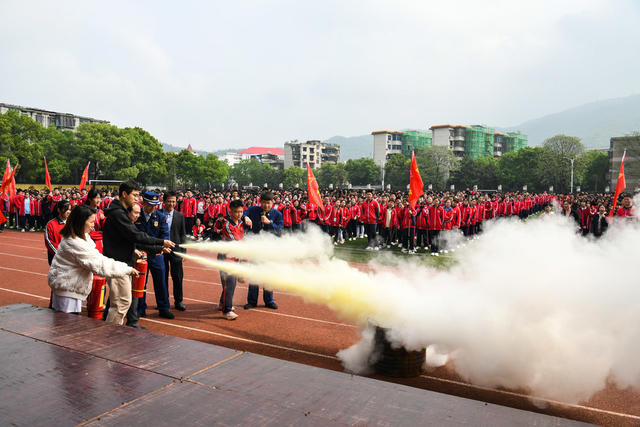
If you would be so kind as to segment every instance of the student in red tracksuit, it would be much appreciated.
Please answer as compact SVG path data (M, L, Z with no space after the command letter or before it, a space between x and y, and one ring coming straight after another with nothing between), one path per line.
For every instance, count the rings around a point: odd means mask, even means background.
M221 237L222 241L238 241L244 239L245 225L241 220L244 212L242 202L237 199L230 202L229 207L230 215L227 217L221 217L215 222L214 229ZM220 271L221 282L222 286L222 292L220 297L219 308L223 313L223 317L228 320L235 320L238 316L233 310L233 298L237 280L236 277L223 271ZM225 260L226 256L223 254L219 254L217 259ZM230 259L230 261L237 261L237 259Z
M424 248L425 251L428 251L429 244L428 237L429 208L429 207L421 196L419 200L419 205L417 206L416 227L416 249Z
M349 204L348 208L350 209L350 220L347 227L349 240L354 240L358 237L358 233L359 223L361 212L360 207L356 200L352 199Z
M477 211L476 220L476 226L475 230L476 234L478 234L482 232L482 227L486 214L485 205L481 199L477 201L476 206Z
M340 202L336 201L332 208L331 214L328 220L329 232L332 237L334 244L338 244L340 239L339 234L339 226L341 218L342 213L340 207Z
M101 253L103 252L103 238L102 231L106 218L103 210L99 208L102 201L100 195L94 187L88 193L84 203L96 210L94 228L89 234L95 245L97 250Z
M188 233L192 233L192 228L194 223L194 219L196 215L196 200L194 199L191 191L187 191L185 196L182 201L180 209L181 213L184 215L185 221L185 226Z
M280 205L277 209L282 213L283 219L283 230L289 233L292 231L293 222L293 218L295 214L295 210L288 199L285 199L285 202L280 204Z
M436 198L429 206L429 210L428 225L429 227L428 236L430 244L430 249L432 254L437 254L439 251L439 235L442 229L444 216L444 208L440 205L440 200Z
M34 229L42 229L44 224L43 225L43 220L42 205L41 196L38 194L33 196L31 200L31 213L33 224Z
M471 225L472 209L469 204L469 200L465 199L460 209L461 215L461 219L460 228L462 231L464 236L468 236L472 235Z
M416 211L407 202L406 207L401 201L398 205L403 208L402 210L401 224L402 236L402 247L401 251L405 253L415 254L415 248L414 243L415 239Z
M474 236L477 234L478 218L478 207L475 199L471 199L470 203L471 213L469 220L469 222L470 236Z
M380 206L377 200L373 199L373 194L369 191L366 196L366 200L361 204L361 217L364 224L368 240L367 250L378 250L379 248L376 243L376 228L380 215Z
M636 209L632 201L631 196L625 195L622 201L622 206L616 210L616 216L621 217L628 221L632 221L632 220L636 219Z
M294 213L292 220L293 224L292 225L293 232L298 231L301 229L302 220L303 221L305 217L305 213L304 209L300 206L300 204L299 200L295 200L293 203Z
M343 199L340 203L340 222L339 227L340 243L345 243L345 237L347 233L347 226L351 218L351 213L350 209L346 205L346 203Z
M326 196L323 203L324 207L324 210L318 212L319 224L324 232L331 235L331 220L335 206L330 203L330 199Z
M195 222L192 228L192 233L191 233L194 239L198 240L202 240L205 228L205 227L201 222L199 217L195 217Z
M397 215L395 209L395 205L394 201L389 201L386 207L382 209L381 218L382 216L381 232L383 240L383 244L386 244L386 248L390 248L393 242L394 238L394 230L398 225L398 220Z

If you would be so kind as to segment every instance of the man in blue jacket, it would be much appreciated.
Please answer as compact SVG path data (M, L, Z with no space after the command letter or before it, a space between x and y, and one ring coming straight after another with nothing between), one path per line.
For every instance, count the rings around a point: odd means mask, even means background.
M273 196L269 191L264 191L260 197L260 206L253 206L247 209L243 216L243 221L250 227L253 233L258 234L261 232L272 233L279 237L283 228L283 218L281 212L273 208ZM247 302L243 309L247 309L256 308L259 294L259 285L249 283ZM263 300L267 308L278 309L273 297L273 291L263 290ZM248 222L245 218L249 218Z
M168 285L165 278L165 268L163 248L158 246L154 247L144 246L137 247L146 251L148 259L148 269L153 279L153 284L156 301L159 312L159 317L170 319L175 317L169 310L170 306L168 292ZM166 240L170 240L169 229L166 216L163 211L156 209L160 202L159 194L151 191L147 191L143 193L143 208L141 214L135 224L137 228L150 236ZM145 295L138 302L137 312L141 316L146 316L146 309L147 307ZM138 319L133 319L134 324ZM129 312L127 316L129 321Z

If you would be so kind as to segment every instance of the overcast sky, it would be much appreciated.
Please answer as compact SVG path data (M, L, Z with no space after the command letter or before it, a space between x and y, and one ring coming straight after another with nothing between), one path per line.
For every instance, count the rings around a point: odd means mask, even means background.
M286 140L326 139L335 135L354 136L382 129L426 128L432 124L451 123L508 126L592 101L640 93L640 1L590 0L562 1L331 1L100 1L0 1L0 102L67 112L108 120L118 126L141 126L163 142L205 150L252 146L282 146Z

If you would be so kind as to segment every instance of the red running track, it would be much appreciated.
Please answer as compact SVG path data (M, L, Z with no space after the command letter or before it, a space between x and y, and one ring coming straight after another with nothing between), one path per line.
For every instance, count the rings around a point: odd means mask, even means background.
M359 335L357 328L340 320L326 307L306 303L299 297L281 292L275 294L280 310L272 310L262 307L246 311L240 307L246 302L246 283L238 283L234 302L239 318L234 321L226 321L216 309L221 290L219 272L185 260L184 303L188 306L185 312L173 311L176 317L173 321L159 318L156 310L147 310L148 317L141 319L143 325L153 331L228 347L324 368L342 371L342 367L334 354L358 341ZM456 374L453 366L448 365L412 379L377 378L431 390L603 425L640 425L640 394L631 390L621 390L610 384L587 402L575 405L541 399L534 405L529 397L517 391L498 390L475 386L467 383ZM22 302L47 307L49 299L49 291L46 278L48 266L42 233L23 233L8 230L0 234L0 306ZM147 304L154 308L153 292L149 291Z

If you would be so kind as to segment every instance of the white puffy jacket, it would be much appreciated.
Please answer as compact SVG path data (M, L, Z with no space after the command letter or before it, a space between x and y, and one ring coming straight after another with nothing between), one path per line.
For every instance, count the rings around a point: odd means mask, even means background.
M105 277L126 276L131 271L131 267L126 264L104 256L97 250L93 241L87 233L84 239L78 237L74 238L63 238L53 259L48 275L48 283L56 295L84 300L90 293L94 274Z

